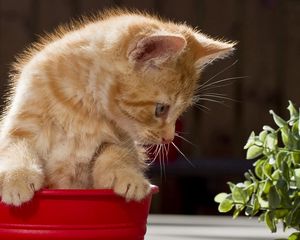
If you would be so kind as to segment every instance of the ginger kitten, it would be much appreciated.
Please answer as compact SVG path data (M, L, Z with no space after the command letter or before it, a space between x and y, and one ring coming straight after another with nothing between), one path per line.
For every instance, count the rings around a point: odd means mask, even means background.
M17 206L31 199L36 191L43 187L56 188L111 188L118 194L130 200L141 200L150 192L150 183L144 176L146 156L141 145L168 143L173 140L176 120L185 109L192 104L192 98L197 86L197 81L204 66L218 58L222 58L232 52L234 44L214 40L184 24L177 24L143 14L118 11L111 11L101 18L85 23L74 29L58 33L27 52L21 57L16 65L12 83L12 92L9 106L3 116L0 135L0 192L3 202Z

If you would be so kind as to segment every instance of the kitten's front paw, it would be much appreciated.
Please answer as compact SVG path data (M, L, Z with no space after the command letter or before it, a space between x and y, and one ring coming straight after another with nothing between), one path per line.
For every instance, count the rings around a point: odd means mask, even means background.
M96 188L113 188L114 192L119 195L125 197L127 201L132 200L139 201L145 198L150 192L150 183L142 174L135 171L136 170L121 169L117 169L113 173L107 174L102 175L98 182L97 180Z
M44 181L44 176L41 170L33 168L20 168L5 172L3 180L2 191L1 193L2 202L12 205L19 206L23 203L29 201L33 196L35 191L39 190L42 186Z

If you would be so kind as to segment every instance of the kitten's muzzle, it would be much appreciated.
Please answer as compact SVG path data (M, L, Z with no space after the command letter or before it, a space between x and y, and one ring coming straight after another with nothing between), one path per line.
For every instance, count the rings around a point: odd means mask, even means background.
M161 137L161 141L163 144L167 144L171 143L174 139L175 135L175 125L171 124L170 124L166 126L163 130L160 135Z

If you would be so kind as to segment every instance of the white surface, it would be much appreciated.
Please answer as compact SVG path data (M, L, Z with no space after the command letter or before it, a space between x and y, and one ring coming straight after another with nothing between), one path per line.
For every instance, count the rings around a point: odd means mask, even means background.
M222 217L216 216L192 216L170 215L149 215L148 222L147 233L144 240L212 240L272 240L280 238L287 238L291 231L284 232L280 229L278 229L277 233L271 233L263 223L258 223L257 219L249 219L244 217L240 217L235 220L227 216Z

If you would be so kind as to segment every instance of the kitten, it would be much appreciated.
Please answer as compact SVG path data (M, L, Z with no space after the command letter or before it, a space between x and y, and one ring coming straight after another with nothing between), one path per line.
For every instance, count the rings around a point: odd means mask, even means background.
M74 29L62 30L28 51L21 57L16 65L13 77L11 99L2 120L0 139L0 194L4 203L18 206L31 199L36 191L43 187L65 189L111 188L118 194L129 200L141 200L150 192L150 184L144 174L147 158L141 145L168 143L173 140L176 120L185 109L192 104L192 98L197 86L197 81L204 66L218 58L222 58L232 52L234 43L214 40L184 24L178 24L143 14L118 11L111 11L103 17L84 23Z

